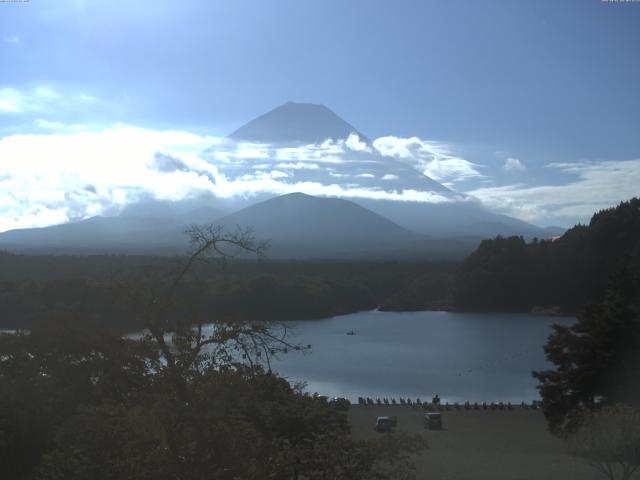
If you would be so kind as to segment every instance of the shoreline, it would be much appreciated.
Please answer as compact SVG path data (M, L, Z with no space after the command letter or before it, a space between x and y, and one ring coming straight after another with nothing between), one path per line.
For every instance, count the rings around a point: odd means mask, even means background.
M529 311L494 311L473 311L450 309L446 310L440 309L406 310L383 309L377 307L372 309L358 310L326 317L315 317L279 320L275 319L263 320L250 320L248 321L271 323L275 324L289 322L313 322L362 313L374 312L387 313L417 313L424 312L481 315L508 315L508 314L533 316L549 318L574 318L579 314L565 313L548 313ZM27 327L21 326L3 325L0 329L0 334L7 333L15 333L18 331L29 332L32 326L38 322L33 322ZM129 335L136 334L141 332L141 327L133 330L116 328L114 330L118 331L124 335ZM201 325L209 325L216 322L210 322L204 323ZM192 324L197 326L197 323Z

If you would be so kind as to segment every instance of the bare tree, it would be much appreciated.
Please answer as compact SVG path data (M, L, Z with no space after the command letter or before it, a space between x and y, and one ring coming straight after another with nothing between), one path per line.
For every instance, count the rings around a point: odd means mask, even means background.
M209 317L194 314L189 297L183 298L185 284L199 285L194 270L198 263L215 261L224 266L228 261L241 255L249 254L259 258L264 257L269 242L257 242L251 230L238 228L231 232L218 225L193 225L185 233L189 236L191 248L188 254L167 278L147 290L143 301L136 297L143 325L147 328L144 339L157 354L151 358L151 367L154 371L166 374L173 384L180 398L187 403L190 399L189 386L194 374L209 368L218 368L223 365L229 366L235 362L248 364L252 367L265 366L271 371L271 358L275 355L293 350L304 350L301 346L289 343L287 325L252 321L216 319L213 323Z
M588 413L584 418L580 428L566 440L569 453L576 456L611 480L629 480L635 471L640 465L640 411L626 406L617 406L613 407L606 407L598 411Z

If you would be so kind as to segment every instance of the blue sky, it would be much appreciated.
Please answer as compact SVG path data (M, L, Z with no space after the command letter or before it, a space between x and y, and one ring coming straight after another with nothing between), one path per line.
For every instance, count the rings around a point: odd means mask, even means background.
M125 138L141 134L144 151L133 149L139 155L172 154L194 162L197 149L225 135L252 118L288 100L325 104L371 138L407 139L418 136L422 150L413 164L423 173L441 172L438 180L457 191L476 196L489 207L540 224L567 224L588 218L589 212L640 193L640 2L562 1L277 1L49 1L33 0L25 3L0 3L0 210L6 219L0 229L47 224L103 212L106 204L129 201L121 191L136 188L136 178L129 173L123 187L92 203L86 199L69 200L84 178L69 186L64 179L83 169L102 179L136 161ZM154 195L176 198L189 193L189 182L204 189L202 176L159 180L150 187ZM120 157L111 167L102 155L92 161L91 144L107 138L122 143L109 154ZM58 183L52 184L36 174L45 167ZM70 162L70 158L84 158L89 165ZM434 164L438 152L446 154Z

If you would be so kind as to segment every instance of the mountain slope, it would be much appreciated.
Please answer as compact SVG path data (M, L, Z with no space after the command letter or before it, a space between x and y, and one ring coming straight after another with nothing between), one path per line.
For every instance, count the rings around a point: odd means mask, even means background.
M391 259L410 258L450 259L463 257L476 246L477 240L433 239L407 230L384 217L350 201L333 198L318 198L297 192L263 201L216 220L211 209L178 216L154 212L146 216L138 208L117 217L95 217L80 221L48 227L16 230L0 233L0 248L16 252L31 253L92 254L100 253L139 254L178 254L186 251L187 239L182 232L190 223L215 223L223 225L232 230L238 227L253 229L257 240L270 240L269 257L298 259L313 258L362 259L385 258Z
M223 213L213 208L200 209L184 212L178 207L175 211L155 212L146 213L142 211L125 212L119 216L107 217L92 217L84 220L46 227L18 229L0 233L0 247L20 252L95 253L178 253L188 248L188 240L183 232L187 226L194 223L212 222Z
M345 121L324 105L316 104L288 102L252 120L229 135L232 140L266 143L276 143L307 144L320 143L329 138L336 139L346 139L352 133L356 133L362 141L370 144L370 140L351 125Z
M449 239L445 241L432 238L409 231L386 218L351 201L334 198L319 198L300 193L293 193L264 201L222 218L218 222L230 228L237 226L252 228L257 238L270 241L269 257L279 258L461 258L475 247L476 241Z
M386 241L417 236L380 215L350 201L334 198L320 198L300 193L292 193L267 200L220 219L220 223L227 225L236 225L250 226L259 235L274 238L302 239L311 240L319 238L352 239L368 240L373 239Z
M382 215L409 230L422 234L437 237L473 237L478 239L489 238L499 235L507 236L514 235L521 235L527 238L548 238L563 232L561 228L545 229L518 219L489 211L478 202L471 199L464 201L438 203L404 202L377 200L357 199L357 203L373 211Z

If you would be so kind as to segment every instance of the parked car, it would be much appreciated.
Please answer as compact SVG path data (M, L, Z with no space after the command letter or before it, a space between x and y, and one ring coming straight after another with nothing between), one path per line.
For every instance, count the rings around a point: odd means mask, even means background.
M351 405L351 403L348 399L341 397L334 397L329 400L329 404L333 404L345 411L349 409Z
M377 417L375 427L376 431L381 432L386 432L391 431L393 424L392 426L392 421L390 417L386 416L380 416L382 417Z
M424 428L431 430L438 430L442 429L442 414L439 412L428 412L424 414Z

